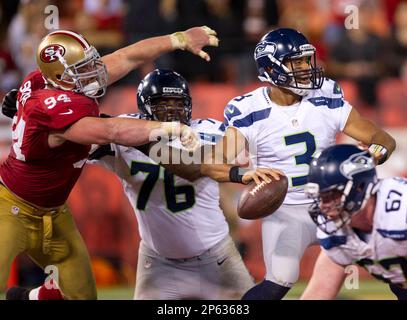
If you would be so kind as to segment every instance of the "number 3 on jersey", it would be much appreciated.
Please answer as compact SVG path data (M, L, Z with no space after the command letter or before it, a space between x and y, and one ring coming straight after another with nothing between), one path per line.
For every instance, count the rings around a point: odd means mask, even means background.
M191 185L187 185L175 186L174 174L164 169L164 190L167 207L171 212L176 213L191 208L195 203L195 188ZM146 178L140 188L137 200L137 209L141 210L145 210L149 197L155 185L159 178L161 166L155 164L133 161L131 165L131 175L135 175L140 172L144 172L147 173Z
M309 164L316 149L316 144L314 136L309 132L304 132L296 134L283 137L284 138L286 146L294 145L300 143L305 143L306 149L304 153L295 156L295 161L296 165L305 165L309 166ZM307 178L308 174L303 176L291 177L291 187L298 187L303 185L307 183Z

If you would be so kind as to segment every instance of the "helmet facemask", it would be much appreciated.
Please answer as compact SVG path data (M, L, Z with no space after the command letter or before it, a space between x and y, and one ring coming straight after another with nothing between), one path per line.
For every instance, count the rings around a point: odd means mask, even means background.
M273 85L287 89L300 96L306 96L311 90L320 89L324 81L324 72L322 67L317 67L316 52L315 47L310 44L301 45L300 51L284 56L284 59L281 61L275 58L270 54L266 55L270 62L268 68L262 68L262 74L258 77L262 81L270 82ZM303 58L304 57L308 57L309 69L304 69L296 70L292 60ZM308 83L303 83L305 79ZM290 68L286 65L289 64Z
M69 66L61 55L58 55L58 59L63 65L65 69L60 77L59 84L54 83L48 79L51 83L51 84L64 90L68 87L73 91L77 93L83 94L91 98L97 98L101 97L106 93L107 83L107 72L105 64L100 60L100 56L96 49L92 46L85 50L85 58Z
M335 185L326 190L319 191L319 186L315 183L308 183L305 188L305 191L309 197L313 199L313 203L308 210L311 217L317 227L327 234L333 234L346 225L349 225L352 217L362 210L373 193L372 191L376 181L367 184L364 182L355 183L352 179L345 184Z
M309 208L309 213L312 219L319 229L328 234L333 234L346 225L350 223L350 219L352 215L352 211L348 210L348 206L345 205L347 201L347 197L344 191L347 188L343 185L334 186L329 190L322 192L316 191L318 188L318 184L308 183L306 186L306 193L312 198L314 202Z
M189 124L191 116L191 100L189 97L177 96L157 96L148 98L145 104L146 109L150 111L151 115L154 120L165 122L178 121L184 124Z
M307 51L299 55L295 55L287 57L284 59L282 66L284 69L288 78L287 84L285 86L286 88L299 95L304 96L308 94L309 90L313 90L321 88L324 80L324 76L322 67L316 67L316 56L315 51L309 52L311 51ZM303 57L307 57L308 61L309 69L304 69L296 70L293 60L302 58ZM290 70L284 63L285 63L290 64ZM306 83L303 83L305 79Z

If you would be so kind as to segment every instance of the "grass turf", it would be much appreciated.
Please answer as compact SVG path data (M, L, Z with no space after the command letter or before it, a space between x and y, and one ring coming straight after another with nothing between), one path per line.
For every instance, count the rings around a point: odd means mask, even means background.
M359 283L359 289L347 289L343 287L337 299L364 300L393 300L396 298L385 283L373 280L366 280ZM119 287L117 288L98 288L98 296L100 300L132 299L133 295L133 287ZM299 282L290 290L285 299L298 299L306 286L306 282Z
M395 298L386 284L382 282L373 280L360 281L358 289L347 289L343 287L337 299L362 300L394 300ZM98 288L98 298L101 300L132 300L134 291L133 287L111 287L109 288ZM299 282L292 288L285 298L286 299L298 299L306 286L306 282ZM0 301L5 299L4 293L0 293Z

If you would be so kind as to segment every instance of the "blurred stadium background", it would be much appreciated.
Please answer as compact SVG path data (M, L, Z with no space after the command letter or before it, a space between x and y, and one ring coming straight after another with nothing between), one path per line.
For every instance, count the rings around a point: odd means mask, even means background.
M397 139L398 147L391 159L379 169L379 176L384 177L395 175L407 176L407 41L407 1L395 0L168 0L73 0L69 1L27 0L14 1L0 0L0 99L9 90L18 86L23 77L35 68L35 49L40 40L47 32L43 22L46 16L43 9L48 5L56 5L59 11L59 28L81 32L103 55L125 45L149 37L186 29L193 26L207 25L216 30L221 40L220 47L207 49L213 60L207 63L188 53L176 52L162 57L153 64L145 65L110 88L107 95L101 100L101 112L115 115L136 111L136 89L140 78L156 67L172 68L181 73L191 84L195 117L210 117L222 120L223 109L229 99L261 85L257 78L257 71L252 56L254 45L264 33L277 26L292 27L302 31L318 49L318 60L325 68L327 75L340 81L348 101L363 114L385 128ZM135 278L139 238L136 219L118 181L114 175L97 166L87 165L68 201L91 255L101 299L130 299ZM250 271L258 281L264 274L259 223L239 220L234 212L239 193L239 187L223 184L222 189L223 207L230 222L231 231ZM374 281L361 269L360 290L342 290L340 298L359 299L393 299L386 285ZM34 286L42 282L44 275L25 257L18 257L9 282L26 286ZM315 247L308 250L302 262L301 280L288 297L295 298L300 295L310 274L319 249ZM11 137L9 120L0 114L0 161L7 156ZM346 7L351 5L358 7L359 29L345 30Z

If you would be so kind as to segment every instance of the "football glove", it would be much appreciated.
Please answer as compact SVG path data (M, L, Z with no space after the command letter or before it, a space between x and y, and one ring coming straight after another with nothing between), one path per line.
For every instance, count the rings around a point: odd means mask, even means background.
M16 89L12 89L5 95L2 102L1 109L2 112L6 117L13 118L14 116L17 112L17 105L16 107L17 101L17 96L18 90Z

